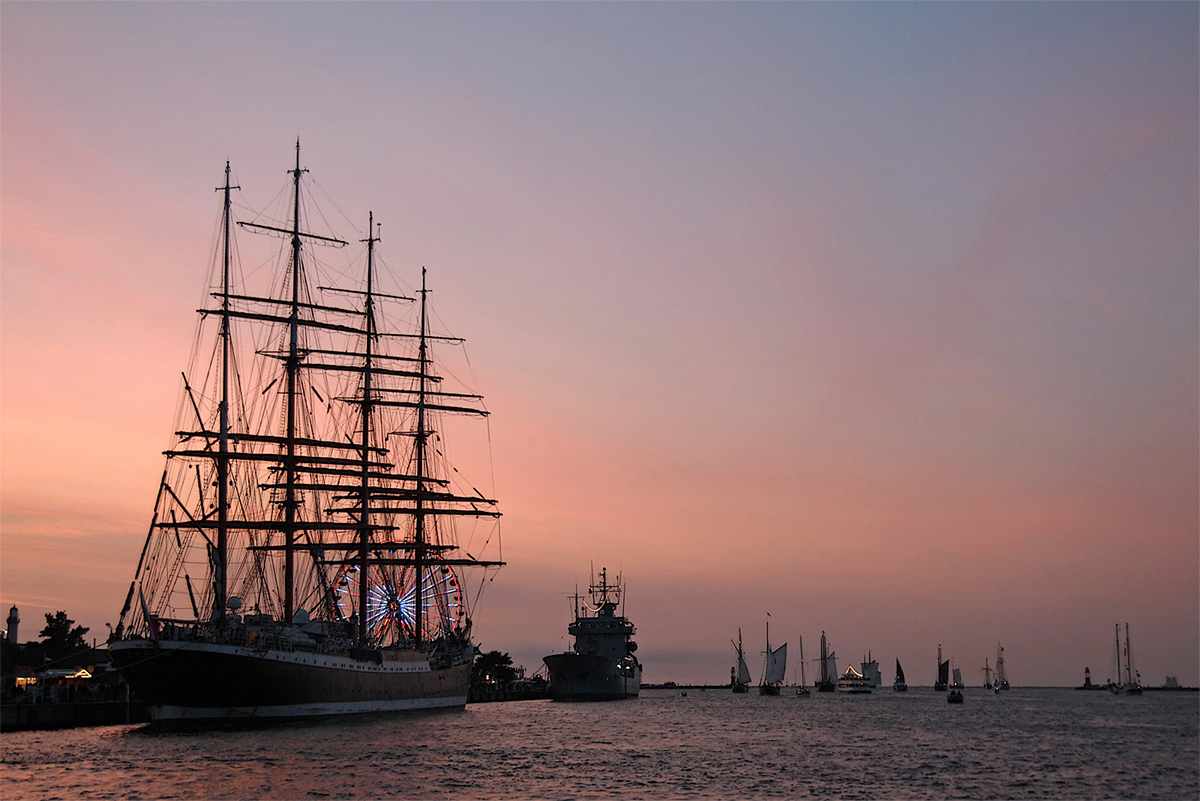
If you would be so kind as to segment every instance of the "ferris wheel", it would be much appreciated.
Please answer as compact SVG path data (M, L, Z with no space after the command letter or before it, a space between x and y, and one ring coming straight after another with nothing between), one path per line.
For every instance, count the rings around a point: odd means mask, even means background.
M372 642L380 646L397 644L414 636L416 616L416 568L411 565L370 565L367 572L367 634ZM422 630L424 639L435 639L454 630L460 616L461 593L457 578L451 569L434 558L422 570ZM342 570L335 585L335 601L338 614L345 620L358 612L361 579L359 566L351 565Z

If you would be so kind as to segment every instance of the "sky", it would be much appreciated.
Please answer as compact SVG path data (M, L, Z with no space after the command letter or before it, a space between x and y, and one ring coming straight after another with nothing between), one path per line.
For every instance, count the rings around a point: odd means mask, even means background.
M1014 685L1073 685L1110 672L1113 624L1129 622L1136 665L1147 683L1200 684L1200 14L1196 3L78 4L5 2L0 8L0 605L21 607L21 640L35 638L45 613L63 609L100 639L117 619L147 528L207 278L226 158L245 205L262 210L286 184L297 136L311 177L333 202L332 228L360 239L368 209L382 225L381 256L411 287L427 265L439 319L468 342L472 371L491 412L489 484L500 501L505 566L486 586L474 625L478 645L507 652L531 671L568 644L569 595L602 565L622 574L647 681L726 682L739 626L757 672L769 612L772 642L813 653L823 630L845 665L870 651L885 671L899 658L911 684L932 683L938 644L971 681L1001 642Z

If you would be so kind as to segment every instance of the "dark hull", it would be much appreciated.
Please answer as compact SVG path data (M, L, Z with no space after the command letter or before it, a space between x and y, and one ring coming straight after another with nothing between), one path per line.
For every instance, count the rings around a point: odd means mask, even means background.
M641 677L641 666L635 662L631 667L624 666L617 660L607 657L574 653L569 652L547 656L544 660L550 676L551 694L555 701L606 701L637 697L640 691Z
M432 671L425 659L405 661L360 661L347 656L288 651L256 651L250 648L194 642L163 642L160 649L147 640L116 642L110 648L112 659L155 721L176 721L267 718L278 719L465 706L470 678L470 663Z
M142 704L123 701L104 702L81 702L0 705L0 731L42 730L115 725L147 722L150 718Z

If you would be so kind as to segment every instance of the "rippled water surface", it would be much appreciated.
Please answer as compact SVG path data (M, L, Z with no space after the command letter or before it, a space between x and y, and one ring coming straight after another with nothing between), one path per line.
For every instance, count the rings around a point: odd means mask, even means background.
M1017 689L1001 696L969 689L963 706L947 705L944 694L918 688L906 694L784 696L769 698L718 691L645 691L637 701L567 705L545 701L471 705L465 711L281 726L269 729L157 734L135 726L3 734L0 794L3 798L328 798L364 797L466 798L529 797L576 798L834 797L867 798L1199 798L1200 787L1200 697L1193 693L1149 693L1139 698L1117 698L1101 692Z

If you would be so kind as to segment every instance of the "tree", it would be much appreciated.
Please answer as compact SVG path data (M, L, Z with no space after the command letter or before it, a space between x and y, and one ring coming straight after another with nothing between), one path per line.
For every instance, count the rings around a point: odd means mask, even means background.
M473 666L473 681L477 684L506 684L515 680L517 674L512 664L512 660L509 654L496 651L490 651L477 657Z
M82 636L89 632L89 627L73 626L75 621L67 617L66 611L59 611L54 614L45 613L46 625L39 634L43 641L46 653L49 658L56 661L76 652L84 650L88 647Z

